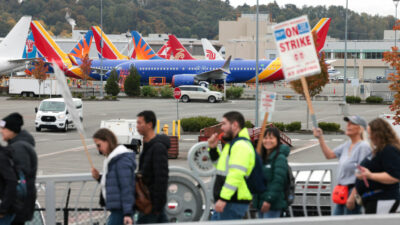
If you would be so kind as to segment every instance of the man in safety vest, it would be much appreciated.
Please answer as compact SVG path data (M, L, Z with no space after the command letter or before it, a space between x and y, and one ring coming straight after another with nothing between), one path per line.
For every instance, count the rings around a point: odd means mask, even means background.
M246 184L245 177L249 176L253 169L255 164L255 152L251 143L247 128L244 127L245 121L242 114L234 110L223 115L222 125L221 129L224 131L223 139L226 143L222 152L217 148L218 142L218 135L214 134L208 139L209 151L211 160L216 164L217 175L213 190L215 203L215 213L212 215L211 220L225 220L242 219L248 209L250 201L252 200L252 195ZM229 146L233 143L232 148ZM244 138L249 140L242 140Z

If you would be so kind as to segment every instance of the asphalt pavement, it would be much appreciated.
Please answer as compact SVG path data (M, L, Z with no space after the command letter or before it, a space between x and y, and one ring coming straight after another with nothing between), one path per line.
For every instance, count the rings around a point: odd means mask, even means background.
M33 134L37 143L36 148L39 159L39 175L46 174L86 173L90 171L90 167L82 146L79 135L74 129L67 132L42 130L42 132L36 132L34 126L35 113L34 108L39 106L39 101L23 100L7 100L7 97L0 97L0 119L13 112L18 112L23 115L25 123L24 128ZM101 120L116 119L135 119L137 114L143 110L154 110L161 125L166 124L172 125L172 120L177 120L176 99L146 99L142 98L134 99L123 98L118 101L84 101L83 106L84 118L83 122L86 134L85 140L95 167L101 169L103 157L97 153L91 137L95 131L99 129ZM255 114L255 100L235 100L221 103L194 102L186 103L179 103L179 117L183 118L202 115L212 117L220 121L224 113L233 110L243 113L246 119L254 122ZM311 134L303 134L289 133L288 136L292 139L293 147L288 162L304 163L321 162L325 161L316 139ZM307 105L305 101L281 100L276 102L275 111L271 121L288 123L294 121L302 121L302 129L306 129L306 109ZM341 129L345 129L345 123L339 109L339 102L317 101L313 103L318 121L341 123ZM168 164L188 168L188 164L186 159L188 150L197 142L197 134L183 134L180 141L180 151L178 159L171 159ZM388 105L350 105L349 110L350 114L359 114L369 121L382 113L389 112ZM332 148L338 146L346 140L346 135L326 135L327 144Z

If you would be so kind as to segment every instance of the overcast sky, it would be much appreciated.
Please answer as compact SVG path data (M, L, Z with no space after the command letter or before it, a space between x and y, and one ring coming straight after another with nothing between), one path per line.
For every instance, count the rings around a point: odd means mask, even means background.
M395 12L395 8L393 0L348 0L348 8L353 11L360 13L365 12L371 15L375 15L377 14L381 16L393 15L394 17ZM294 4L300 8L304 5L310 6L314 6L323 5L327 7L331 5L340 5L345 8L346 4L346 0L276 0L277 4L282 7L286 4ZM230 0L230 4L234 6L242 5L246 2L249 5L256 5L257 0ZM273 2L273 0L259 0L259 4L267 4ZM400 15L398 11L398 18Z

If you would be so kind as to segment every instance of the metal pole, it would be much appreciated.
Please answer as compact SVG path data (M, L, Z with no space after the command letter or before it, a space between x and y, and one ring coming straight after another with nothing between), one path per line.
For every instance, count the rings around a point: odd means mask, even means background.
M103 71L102 73L103 65L103 40L102 36L103 32L103 28L102 24L103 26L102 11L102 3L103 1L101 0L101 7L100 11L101 15L101 39L100 43L101 51L101 57L100 74L101 81L100 92L100 98L103 98Z
M179 121L179 107L178 109L179 103L179 99L177 99L177 121Z
M255 115L255 126L258 127L259 125L259 102L258 104L259 98L258 100L259 92L259 80L258 76L259 68L258 70L259 64L259 52L258 54L259 46L259 23L259 0L257 0L256 11L256 69L255 73L256 79L256 99L255 106L256 110Z
M346 0L346 4L345 21L345 48L344 65L344 80L343 78L344 86L344 92L343 96L344 106L342 107L345 107L346 101L346 90L347 78L346 74L347 70L347 28L348 8L348 0ZM343 111L344 113L344 108Z

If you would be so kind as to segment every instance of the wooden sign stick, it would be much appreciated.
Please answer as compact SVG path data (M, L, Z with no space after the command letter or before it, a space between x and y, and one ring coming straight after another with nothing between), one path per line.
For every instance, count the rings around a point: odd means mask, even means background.
M268 120L269 113L267 111L264 116L263 122L261 126L261 130L260 132L258 141L256 149L257 153L259 153L261 156L261 150L262 142L264 135L264 133L266 128L266 124Z
M316 128L318 128L318 126L314 110L312 104L311 99L309 93L308 85L307 84L306 79L303 75L301 78L301 81L303 89L308 106L309 110L310 110L311 118L313 123L313 127Z
M91 167L92 168L94 168L94 166L89 153L88 150L83 134L80 134L80 136L82 143L84 147L85 152Z

